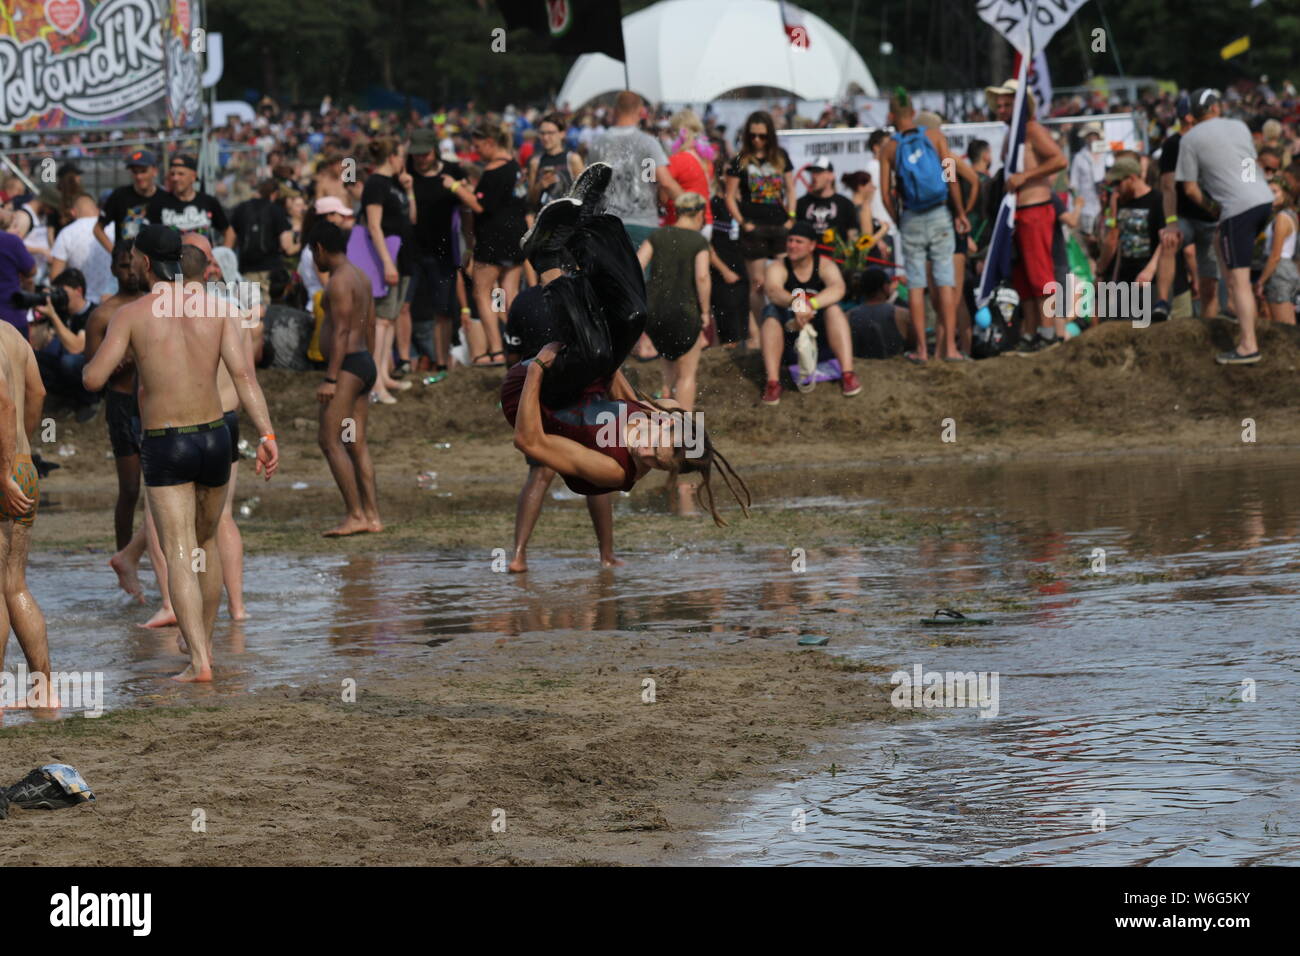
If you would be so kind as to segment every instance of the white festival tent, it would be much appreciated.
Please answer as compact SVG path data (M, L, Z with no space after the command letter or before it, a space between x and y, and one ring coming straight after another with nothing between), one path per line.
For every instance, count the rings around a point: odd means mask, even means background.
M804 34L794 44L785 30L778 0L663 0L622 19L630 88L655 103L706 103L734 90L749 87L771 87L805 100L837 100L853 94L878 95L877 86L861 56L821 18L787 4L799 21ZM625 89L624 64L601 53L582 54L570 71L556 101L577 108L598 96Z

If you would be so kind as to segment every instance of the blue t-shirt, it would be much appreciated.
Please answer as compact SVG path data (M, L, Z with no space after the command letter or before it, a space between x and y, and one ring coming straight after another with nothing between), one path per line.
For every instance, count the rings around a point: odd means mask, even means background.
M11 303L12 294L20 290L22 274L35 268L35 260L26 248L22 239L12 233L0 232L0 318L15 326L26 337L28 329L28 310L15 308Z

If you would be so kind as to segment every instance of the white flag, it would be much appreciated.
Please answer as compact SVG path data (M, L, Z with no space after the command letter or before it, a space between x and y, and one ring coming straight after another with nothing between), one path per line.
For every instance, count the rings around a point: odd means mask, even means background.
M1027 82L1030 90L1034 95L1038 104L1037 119L1044 119L1050 116L1052 101L1052 88L1046 54L1041 50L1036 52L1030 64Z
M1087 0L978 0L977 5L979 16L1010 42L1021 54L1027 54L1031 48L1036 51L1044 49L1051 38Z

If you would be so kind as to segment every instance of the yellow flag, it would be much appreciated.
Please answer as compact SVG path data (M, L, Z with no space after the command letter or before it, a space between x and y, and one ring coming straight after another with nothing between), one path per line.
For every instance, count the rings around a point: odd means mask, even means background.
M1221 48L1221 59L1226 60L1230 59L1250 49L1250 40L1249 36L1244 36Z

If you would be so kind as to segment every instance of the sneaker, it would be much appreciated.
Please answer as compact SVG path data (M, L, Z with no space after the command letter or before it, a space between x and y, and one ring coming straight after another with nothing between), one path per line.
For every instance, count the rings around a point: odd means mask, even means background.
M99 411L101 403L97 401L79 406L75 413L75 420L80 424L84 424L95 418Z
M862 386L855 372L851 371L846 371L842 377L842 393L845 398L853 397L861 393Z
M1024 355L1034 355L1049 350L1060 345L1060 339L1055 338L1048 340L1036 334L1032 337L1018 344L1016 350L1017 354Z
M538 214L533 225L520 240L521 251L539 273L557 266L561 262L565 243L571 235L584 206L578 200L567 197L561 197L549 203Z
M782 387L779 381L768 381L762 394L761 400L762 404L773 406L778 405L781 399Z
M394 379L402 379L411 371L412 367L409 360L402 360L395 365L390 374Z
M1222 353L1216 356L1216 362L1221 365L1242 365L1258 363L1262 358L1261 354L1257 349L1254 353L1242 354L1234 349Z
M581 220L586 220L598 214L603 206L604 193L612 177L613 170L607 163L596 162L587 166L572 184L567 197L581 203Z
M1168 320L1170 312L1169 302L1163 300L1159 300L1153 306L1151 318L1152 322L1163 322Z
M1039 336L1035 335L1025 337L1021 337L1014 348L1015 354L1031 354L1037 350L1035 344Z
M815 376L817 365L818 354L816 330L810 322L802 328L798 334L794 346L797 357L799 378L796 384L800 392L806 393L812 391L815 385Z

